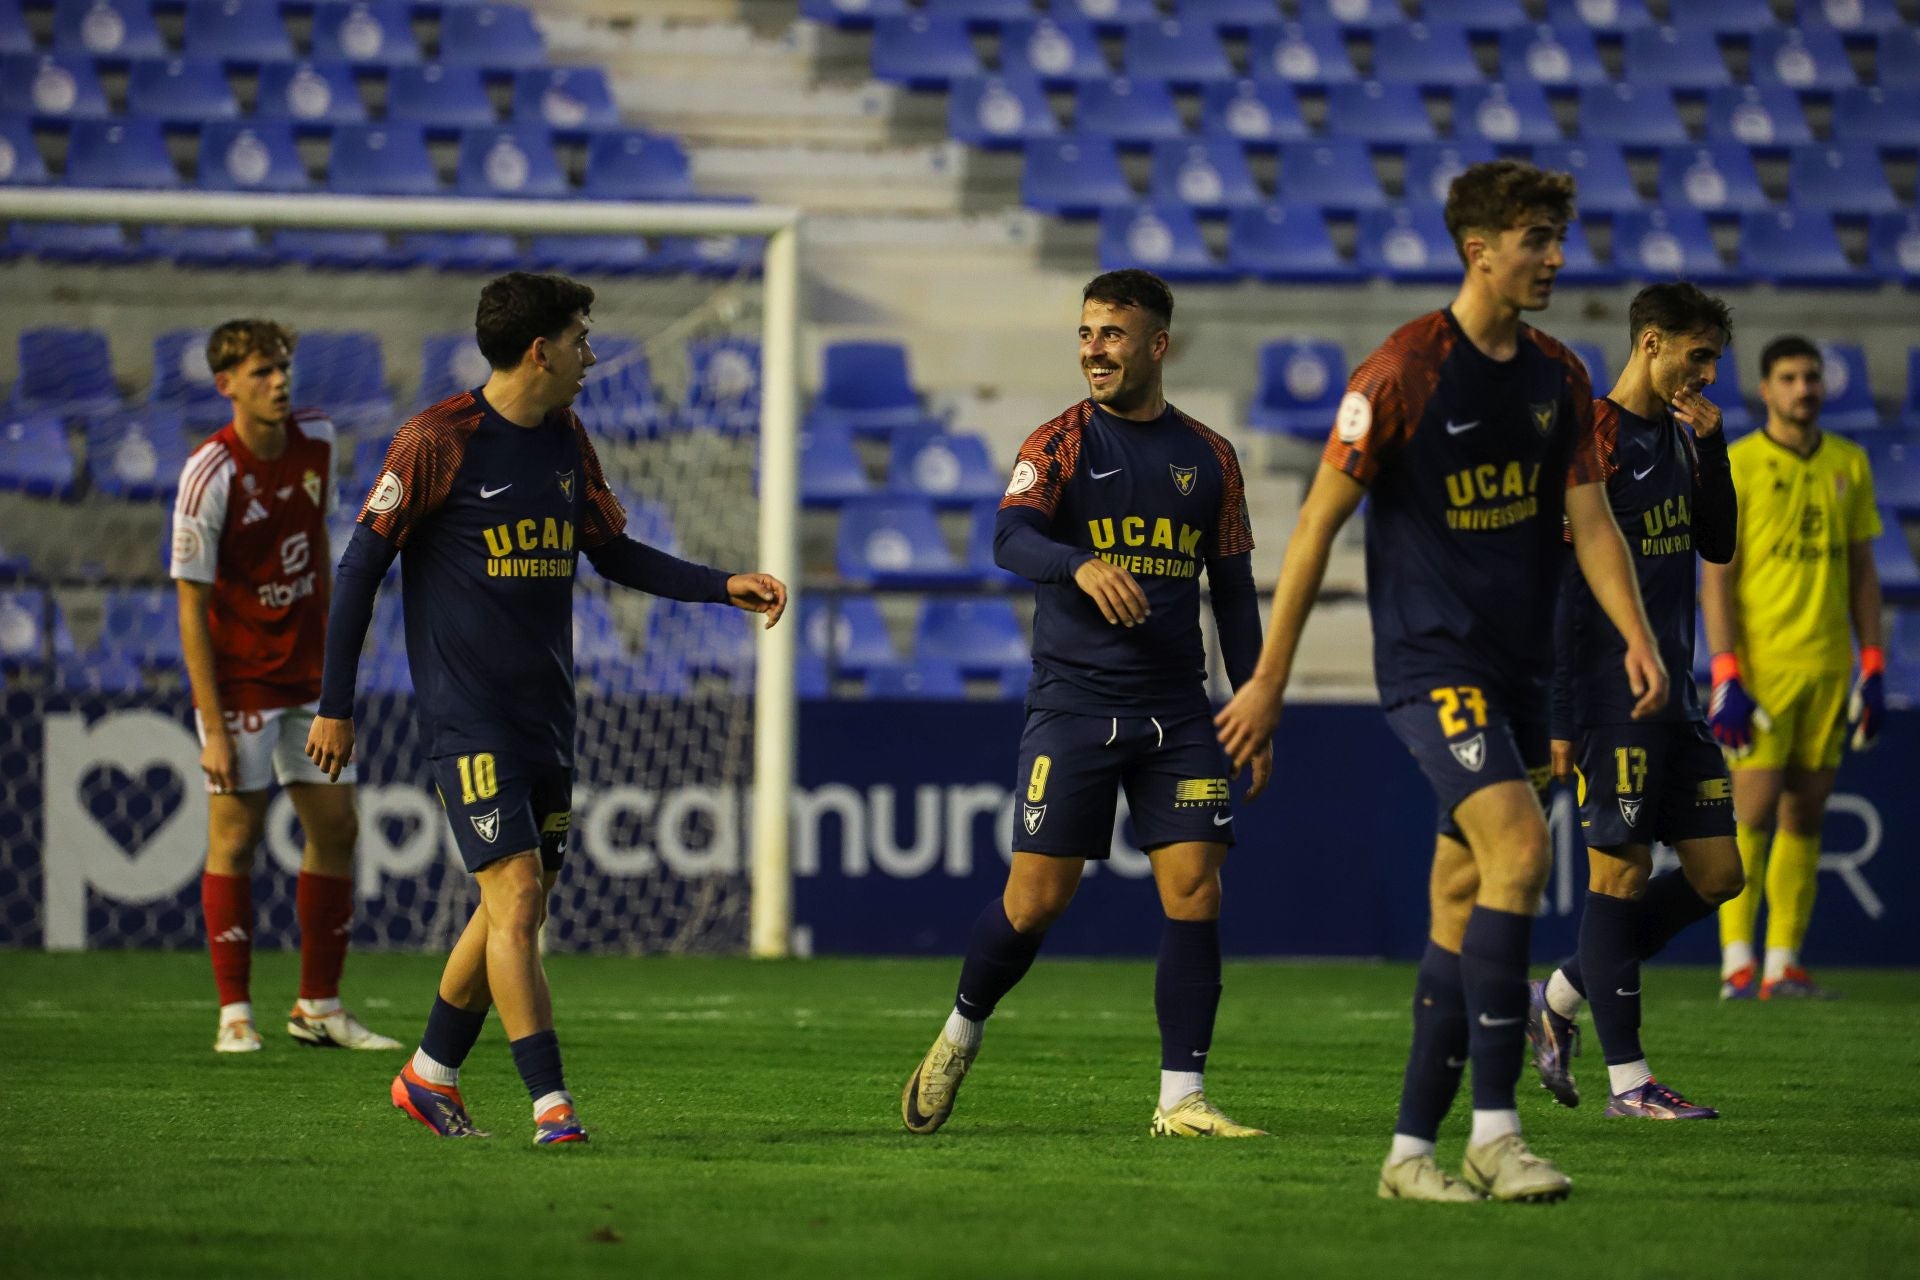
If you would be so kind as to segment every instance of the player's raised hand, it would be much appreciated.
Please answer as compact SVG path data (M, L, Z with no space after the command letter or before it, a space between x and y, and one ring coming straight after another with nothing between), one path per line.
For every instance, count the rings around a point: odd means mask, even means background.
M1702 388L1689 386L1674 397L1672 407L1676 418L1691 428L1697 437L1710 437L1721 431L1722 419L1721 409L1706 397Z
M306 756L319 768L327 773L330 782L337 781L340 773L353 760L355 741L353 723L350 718L334 718L316 715L311 724L305 750Z
M1244 797L1247 802L1251 802L1264 791L1271 777L1273 766L1273 747L1270 737L1255 752L1251 758L1252 770L1249 785Z
M216 723L209 725L200 761L201 766L215 794L229 794L237 788L236 753L232 739L223 724Z
M731 575L727 583L729 601L733 606L748 612L767 616L766 629L776 625L784 613L787 603L787 586L777 578L767 573L752 572Z
M1095 556L1085 561L1074 572L1075 582L1098 606L1108 623L1130 627L1143 623L1149 615L1148 602L1143 590L1130 572Z
M1669 677L1658 650L1650 644L1628 644L1623 663L1630 691L1637 697L1632 713L1633 720L1642 720L1658 713L1666 704L1669 693Z
M1279 686L1256 676L1247 680L1214 718L1219 738L1233 765L1233 777L1262 751L1267 754L1269 770L1271 766L1271 740L1281 714L1282 700ZM1255 781L1260 778L1256 767Z

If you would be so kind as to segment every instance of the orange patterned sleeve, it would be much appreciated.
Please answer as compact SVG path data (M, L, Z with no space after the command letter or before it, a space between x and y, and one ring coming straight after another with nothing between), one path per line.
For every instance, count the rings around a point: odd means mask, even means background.
M1050 519L1053 515L1077 464L1084 428L1092 410L1084 401L1031 433L1020 450L1000 507L1023 506L1034 508Z
M1566 368L1567 380L1565 395L1569 403L1573 429L1573 446L1567 474L1567 487L1604 482L1613 474L1612 454L1618 431L1617 409L1613 415L1609 431L1603 443L1597 421L1598 404L1593 397L1591 379L1584 362L1568 348L1554 341L1552 348Z
M365 502L357 522L367 524L397 547L404 548L414 528L445 503L461 463L467 437L480 420L480 410L469 397L438 405L407 420L398 430L387 452L382 472Z
M578 444L583 474L583 499L579 524L581 542L583 549L593 549L607 544L620 536L625 531L627 520L625 511L607 483L603 469L584 427L576 415L569 410L568 416Z
M1368 486L1413 434L1438 384L1440 369L1452 347L1452 333L1443 314L1436 312L1402 327L1353 371L1323 454L1323 461Z
M1591 427L1594 446L1594 459L1600 467L1596 479L1603 482L1608 481L1618 470L1615 454L1618 444L1620 408L1608 399L1591 399L1592 421ZM1579 452L1577 421L1576 423L1576 460Z
M1199 434L1215 456L1223 474L1219 509L1209 559L1252 552L1254 546L1244 478L1234 447L1224 436L1187 417L1188 424Z

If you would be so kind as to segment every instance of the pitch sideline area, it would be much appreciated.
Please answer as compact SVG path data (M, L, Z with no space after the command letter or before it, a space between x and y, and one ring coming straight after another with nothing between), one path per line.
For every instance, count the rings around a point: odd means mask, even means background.
M1693 1125L1606 1121L1597 1041L1576 1065L1589 1098L1570 1113L1523 1080L1522 1108L1531 1138L1575 1176L1575 1197L1559 1207L1401 1205L1374 1198L1407 1038L1409 970L1396 965L1230 964L1210 1088L1231 1114L1275 1131L1274 1141L1220 1144L1149 1139L1157 1057L1149 964L1044 960L997 1017L950 1127L928 1139L901 1131L897 1093L951 1000L955 962L557 957L549 962L570 1078L595 1141L583 1150L533 1149L527 1100L492 1021L462 1085L491 1142L440 1142L390 1108L385 1089L402 1056L298 1049L275 1016L294 991L295 956L261 954L253 981L267 1052L216 1059L208 962L200 953L66 955L0 952L0 1229L9 1277L48 1276L499 1276L1264 1275L1531 1275L1864 1277L1907 1274L1920 1240L1920 1111L1911 1102L1920 1049L1920 974L1822 971L1849 998L1830 1004L1720 1006L1706 970L1650 968L1646 1039L1658 1071L1727 1118ZM371 1025L413 1043L441 960L413 955L353 955L346 994ZM1464 1098L1442 1137L1442 1162L1456 1167L1465 1131Z

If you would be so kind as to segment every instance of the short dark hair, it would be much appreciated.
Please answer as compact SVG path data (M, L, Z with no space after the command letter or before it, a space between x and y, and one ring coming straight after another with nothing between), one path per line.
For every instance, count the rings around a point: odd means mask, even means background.
M1574 216L1575 178L1569 173L1543 170L1520 160L1506 159L1473 164L1453 180L1449 188L1444 213L1445 223L1464 263L1464 243L1470 231L1499 232L1511 228L1529 213L1541 210L1562 223L1570 223Z
M1768 376L1774 363L1782 359L1801 357L1810 357L1823 366L1824 358L1818 347L1804 336L1790 334L1776 337L1763 348L1760 358L1760 375L1763 380Z
M1678 281L1655 284L1644 288L1633 297L1629 309L1630 342L1636 343L1641 335L1650 328L1665 334L1690 334L1717 327L1729 342L1732 337L1731 310L1724 301L1688 282Z
M256 353L270 360L290 360L298 338L292 330L274 321L263 319L238 319L223 323L210 333L206 347L206 358L210 372L217 375L235 367Z
M490 281L481 292L475 323L477 344L492 368L502 370L516 368L535 338L555 339L578 315L589 312L595 296L593 289L563 276L514 271Z
M1135 268L1102 273L1089 282L1083 290L1083 302L1096 301L1120 308L1139 308L1153 317L1160 328L1170 328L1174 307L1173 294L1167 282L1152 272Z

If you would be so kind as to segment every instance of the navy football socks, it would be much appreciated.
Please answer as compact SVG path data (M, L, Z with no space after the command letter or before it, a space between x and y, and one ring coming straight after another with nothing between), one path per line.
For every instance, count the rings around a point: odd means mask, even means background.
M557 1036L553 1030L545 1030L511 1041L509 1046L516 1066L531 1097L536 1103L552 1094L565 1092L564 1078Z
M433 1062L458 1071L477 1041L486 1020L487 1010L469 1011L453 1005L436 995L419 1047Z
M1218 920L1192 921L1166 919L1164 925L1155 979L1155 1006L1162 1042L1162 1070L1171 1072L1192 1073L1204 1072L1221 994L1221 955Z
M1430 941L1417 971L1413 1005L1413 1037L1405 1072L1395 1133L1432 1142L1458 1091L1468 1056L1469 1040L1460 956Z
M1031 935L1019 933L1007 918L1002 897L996 896L985 908L974 924L959 980L955 1008L971 1021L984 1021L1002 999L1028 972L1044 941L1044 933Z
M1642 960L1653 957L1684 929L1715 914L1716 908L1702 897L1686 878L1682 870L1676 868L1652 878L1639 901L1640 917L1636 938L1637 955Z
M1515 1111L1516 1085L1523 1065L1525 1024L1528 1007L1527 969L1532 917L1477 905L1472 910L1464 936L1459 965L1468 1018L1469 1052L1473 1067L1472 1094L1474 1111Z
M1581 974L1588 987L1586 994L1608 1066L1639 1061L1643 1056L1639 1035L1641 1011L1641 975L1636 941L1643 912L1641 902L1590 892L1587 896L1579 930L1578 951Z

